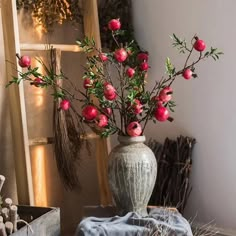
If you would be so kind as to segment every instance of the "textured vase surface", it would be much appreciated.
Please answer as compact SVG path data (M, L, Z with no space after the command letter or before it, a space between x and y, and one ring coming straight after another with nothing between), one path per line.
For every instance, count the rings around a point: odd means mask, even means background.
M157 164L156 159L154 154L150 148L144 144L145 140L145 136L131 137L123 136L119 136L118 139L120 144L113 149L109 155L108 170L109 183L114 201L121 215L125 214L128 212L135 212L143 216L147 216L147 205L152 193L155 184L157 172Z

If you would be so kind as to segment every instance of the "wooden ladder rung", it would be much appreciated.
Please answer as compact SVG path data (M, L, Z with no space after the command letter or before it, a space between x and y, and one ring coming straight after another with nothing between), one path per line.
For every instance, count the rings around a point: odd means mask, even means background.
M52 137L41 137L39 138L29 139L29 146L32 146L45 145L54 143L54 138Z
M20 50L25 51L45 51L53 48L54 49L58 49L65 52L84 52L82 51L84 50L77 45L56 44L38 44L22 43L24 44L20 44Z
M35 146L44 145L53 144L54 142L54 137L41 137L37 138L29 139L29 146ZM80 137L83 139L95 139L100 137L94 133L88 133L90 134L85 134L87 135Z

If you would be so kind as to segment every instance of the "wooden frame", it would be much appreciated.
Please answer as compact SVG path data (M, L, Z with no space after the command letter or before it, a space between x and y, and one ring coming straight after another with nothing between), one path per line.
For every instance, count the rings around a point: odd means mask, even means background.
M9 91L9 105L10 109L11 125L13 144L13 149L15 165L16 178L18 201L21 204L34 204L34 199L31 167L29 146L28 142L27 121L26 117L23 84L17 86L11 86L8 91ZM19 71L22 69L18 66L15 68L9 62L13 62L16 66L18 64L16 58L15 54L20 52L20 48L18 26L16 6L16 0L2 0L1 6L2 16L5 57L7 61L6 64L6 73L7 81L11 80L13 76L18 77L17 69Z
M25 105L23 85L18 86L11 86L9 89L9 98L11 118L14 152L16 175L18 202L21 204L27 204L34 205L34 199L31 168L29 146L30 145L38 145L33 141L28 139L27 122L25 109ZM16 2L15 0L2 0L1 6L2 10L2 16L4 40L5 57L9 61L17 65L17 61L15 55L16 52L20 53L20 50L36 51L41 50L45 50L48 48L43 44L20 44L19 40L18 23L17 19ZM108 185L107 170L108 153L110 148L109 139L103 139L96 136L96 149L97 169L100 194L100 201L103 206L111 203L111 196ZM97 9L97 0L83 0L84 14L84 27L85 35L89 37L93 37L98 48L101 48L98 14ZM67 45L53 44L52 47L62 51L79 52L82 50L76 45ZM16 70L10 63L6 63L7 80L10 81L13 76L17 77L17 70L20 71L21 69L18 65Z
M21 51L44 51L51 48L56 49L63 51L72 52L82 52L82 50L78 45L74 45L56 44L52 44L48 45L42 44L29 44L23 43L25 44L20 44L20 47Z

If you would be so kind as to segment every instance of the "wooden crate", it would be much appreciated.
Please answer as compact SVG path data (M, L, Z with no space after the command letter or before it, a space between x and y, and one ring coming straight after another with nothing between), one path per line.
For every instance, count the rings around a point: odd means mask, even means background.
M20 218L28 222L31 227L33 231L33 234L31 231L28 226L24 226L10 236L59 236L60 234L60 209L58 208L39 207L23 206L18 206L18 213L20 216Z

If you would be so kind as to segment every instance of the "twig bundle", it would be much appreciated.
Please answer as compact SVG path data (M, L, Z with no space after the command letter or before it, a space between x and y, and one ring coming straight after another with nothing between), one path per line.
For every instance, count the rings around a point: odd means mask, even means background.
M192 162L192 153L195 142L196 142L194 138L180 136L175 140L171 140L167 138L166 139L163 146L159 143L155 141L151 140L148 144L155 154L157 159L158 165L158 169L157 178L155 186L150 202L153 205L172 206L176 207L182 214L185 207L192 188L191 188L189 180L191 170Z

